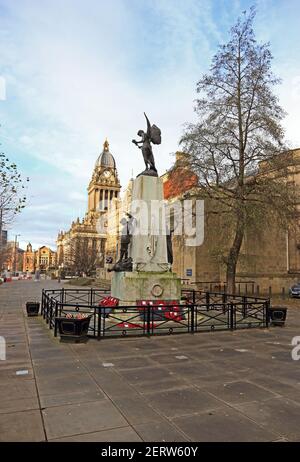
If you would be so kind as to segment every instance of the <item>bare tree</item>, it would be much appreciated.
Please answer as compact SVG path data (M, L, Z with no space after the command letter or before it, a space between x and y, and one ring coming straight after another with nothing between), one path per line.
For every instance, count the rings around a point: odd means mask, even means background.
M16 215L24 208L26 203L25 186L23 181L15 163L10 162L8 158L2 153L0 153L0 250L2 246L2 233L3 227L11 223ZM29 181L28 177L26 181Z
M7 245L3 246L3 244L0 248L0 272L4 269L5 265L7 262L11 254L11 250Z
M221 46L214 57L208 74L205 74L197 84L197 91L200 95L195 108L199 118L197 124L188 124L181 140L185 151L190 154L190 165L198 176L200 190L202 197L211 199L214 206L214 213L228 218L224 220L228 240L227 253L224 259L227 275L227 291L234 291L237 262L247 226L256 226L260 217L276 219L287 225L295 211L295 188L291 187L288 181L289 169L293 162L293 156L288 152L282 154L286 149L281 122L285 114L271 88L280 82L272 73L271 66L272 57L269 44L261 44L256 41L253 26L255 11L252 7L249 13L245 12L232 28L229 42Z
M73 238L69 240L67 254L68 265L73 272L78 275L84 274L90 276L96 271L96 267L102 265L104 260L103 245L100 244L100 249L97 240L82 236L78 236Z

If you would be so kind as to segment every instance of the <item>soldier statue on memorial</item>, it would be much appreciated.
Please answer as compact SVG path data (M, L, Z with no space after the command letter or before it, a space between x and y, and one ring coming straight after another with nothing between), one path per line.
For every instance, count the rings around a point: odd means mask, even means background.
M109 272L114 271L132 271L132 259L129 255L129 246L131 242L135 220L133 216L129 213L126 213L127 219L125 217L121 219L120 223L122 226L121 232L120 247L120 258L112 268L108 269Z

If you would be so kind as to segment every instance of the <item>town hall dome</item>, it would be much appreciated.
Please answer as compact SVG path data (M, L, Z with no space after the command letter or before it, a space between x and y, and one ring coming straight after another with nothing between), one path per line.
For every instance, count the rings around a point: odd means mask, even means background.
M99 156L96 162L95 167L96 168L102 167L111 168L115 169L116 167L115 160L112 154L110 153L109 148L109 144L107 140L106 140L103 145L103 150L101 154Z

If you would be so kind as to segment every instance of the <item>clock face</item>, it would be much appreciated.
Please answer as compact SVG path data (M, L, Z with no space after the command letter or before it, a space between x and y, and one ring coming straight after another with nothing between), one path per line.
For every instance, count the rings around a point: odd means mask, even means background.
M104 171L103 175L107 178L109 178L111 176L111 172L107 170L105 171Z

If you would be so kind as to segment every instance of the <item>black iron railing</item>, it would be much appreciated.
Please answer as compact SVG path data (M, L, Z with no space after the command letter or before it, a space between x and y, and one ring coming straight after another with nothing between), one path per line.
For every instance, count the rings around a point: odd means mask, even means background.
M189 286L193 286L197 288L197 290L204 291L210 291L208 292L216 291L225 293L227 289L227 285L225 282L217 281L191 281L190 278L181 279L182 283ZM245 294L251 296L259 296L260 291L260 287L255 281L251 280L245 281L237 281L235 285L235 293L239 295ZM267 292L271 295L272 289L270 286ZM286 291L283 288L282 291Z
M267 299L210 292L203 292L190 289L182 290L183 304L177 305L156 306L149 304L130 306L119 306L113 308L101 305L102 298L109 295L109 291L102 289L62 289L56 290L42 290L42 314L50 329L54 329L54 335L57 336L57 318L76 313L83 313L92 315L88 335L98 339L106 337L119 336L169 334L184 332L194 333L203 331L230 330L259 327L268 327L268 309L271 302Z

